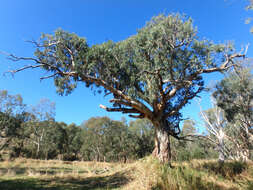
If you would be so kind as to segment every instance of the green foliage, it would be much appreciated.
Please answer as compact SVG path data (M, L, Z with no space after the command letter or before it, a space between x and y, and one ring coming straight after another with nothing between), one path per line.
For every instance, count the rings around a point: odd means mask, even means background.
M234 121L236 120L236 116L241 115L239 114L246 116L249 120L253 121L253 112L252 108L253 94L253 76L249 70L245 68L243 69L242 67L242 70L233 72L216 85L216 90L213 94L217 101L218 106L222 108L225 111L226 117L229 121Z
M27 120L27 114L25 111L26 104L23 104L23 100L21 96L19 95L11 95L5 90L1 90L0 93L0 150L1 150L9 146L10 146L11 142L15 141L17 137L20 137L21 133L22 123Z
M58 123L56 122L43 122L44 124L45 132L44 136L44 140L41 146L42 146L41 151L42 154L40 158L47 159L52 159L57 158L57 156L66 152L66 147L68 144L69 148L71 146L73 142L71 143L70 144L67 140L68 135L71 136L65 132L67 131Z
M118 121L114 121L106 117L97 117L95 118L91 118L83 124L82 128L84 128L84 142L81 151L85 159L91 160L95 159L98 161L122 161L126 162L126 160L140 158L146 155L151 153L153 149L153 134L149 132L151 129L144 125L147 123L144 123L143 127L146 127L146 131L147 132L143 133L143 128L140 128L132 121L129 128L124 122ZM136 121L140 124L140 123L141 119Z
M241 149L247 150L249 152L246 158L250 158L250 151L252 152L253 148L252 143L253 132L252 128L253 122L253 82L252 67L241 66L240 68L233 71L229 73L229 75L216 85L216 88L213 94L217 102L217 105L224 110L226 119L230 122L229 123L226 128L226 132L232 139L236 139L237 145ZM232 152L234 148L231 148L231 152Z
M204 139L199 139L195 138L197 139L192 139L192 141L182 140L179 141L175 139L171 139L172 159L176 161L188 161L194 159L203 159L216 158L217 154L214 150L214 148L212 144L208 141ZM182 130L181 136L184 136L196 134L197 130L194 121L190 120L185 120L183 125Z
M74 34L70 34L60 29L56 31L54 36L46 34L42 34L41 39L42 43L45 48L44 50L38 49L34 53L37 58L41 61L48 64L44 64L42 68L48 71L52 71L56 68L54 68L49 65L54 64L55 67L63 68L64 73L70 70L69 66L75 67L73 68L78 71L83 68L79 65L72 65L72 61L71 59L70 52L73 52L73 61L77 63L84 61L88 50L88 48L85 38L80 38ZM76 86L76 82L71 81L68 76L62 77L59 75L55 77L55 84L58 88L57 90L59 94L63 94L66 88L66 94L70 93Z
M5 149L11 157L17 157L21 156L29 158L50 159L54 159L58 158L64 160L87 160L110 161L124 161L139 158L151 153L153 146L153 134L150 129L151 125L146 121L142 124L142 121L137 121L141 126L135 125L135 122L130 123L132 127L128 127L125 121L114 121L106 117L98 118L91 118L81 127L72 124L68 125L62 122L55 122L54 117L55 113L54 108L54 104L48 100L44 99L37 105L25 110L25 106L22 102L22 98L19 94L18 96L9 95L7 91L1 91L0 96L1 100L0 104L2 105L1 110L6 112L0 112L0 122L1 136L0 141L1 149Z
M69 160L74 160L78 159L78 155L80 152L81 147L83 143L82 135L82 131L80 127L79 127L74 124L69 124L65 129L66 137L65 135L66 141L66 148L67 150L65 154L64 155L64 159Z
M23 100L22 96L18 94L16 95L10 95L7 90L0 90L0 112L8 114L12 116L17 116L15 115L21 114L23 113L26 106L27 105L23 104Z
M5 150L13 157L17 157L21 156L29 158L50 159L75 160L92 160L112 162L117 161L121 161L125 162L131 160L142 158L152 153L154 149L154 128L151 122L145 119L138 119L127 124L126 120L116 121L106 117L95 117L91 118L85 122L80 127L74 124L68 125L62 122L56 122L53 120L54 110L52 109L51 102L47 100L43 100L29 112L24 112L21 114L12 114L13 116L0 112L0 124L2 137L8 137L5 142L6 146L4 146ZM207 141L178 141L171 138L173 160L179 161L190 160L198 158L217 158L212 146ZM184 122L182 130L182 136L195 133L196 130L193 122L189 120Z
M181 119L180 109L204 89L203 73L208 73L225 70L228 65L220 66L228 57L224 54L231 53L234 49L232 45L216 44L207 40L201 40L197 35L197 30L193 25L192 19L178 14L172 14L167 16L161 15L154 17L142 28L138 30L137 34L118 42L109 41L91 46L89 46L84 38L79 37L75 34L64 31L60 29L55 31L54 35L43 34L39 42L34 42L37 48L34 54L36 58L31 60L35 61L36 66L52 73L52 75L46 76L41 79L53 77L57 91L61 95L71 93L80 81L95 92L108 94L111 93L114 98L110 102L114 104L112 109L105 109L108 111L118 111L124 113L129 113L140 114L139 119L144 117L152 121L156 119L165 120L160 123L166 123L165 130L169 131L170 135L179 136L179 123Z
M240 174L244 171L247 170L248 166L247 163L243 162L235 161L230 161L222 164L217 162L212 162L204 163L202 167L207 170L209 171L207 172L213 172L217 175L221 175L225 178L230 179L232 179L236 176Z
M131 131L133 145L134 151L138 159L148 155L153 151L154 147L154 141L155 131L152 124L149 120L143 119L137 119L139 120L132 121L130 122L129 127L130 133Z
M235 54L233 44L216 44L208 40L202 40L197 34L197 30L193 25L192 19L178 14L172 14L167 16L161 15L154 17L142 28L138 30L137 34L119 42L107 41L101 44L88 45L86 39L79 37L75 34L58 29L53 35L43 34L39 42L31 41L37 47L33 58L18 57L11 54L10 58L15 61L24 60L29 60L35 63L15 71L17 72L31 68L40 68L51 74L41 77L41 79L53 78L57 91L61 95L67 95L74 90L79 82L84 83L86 87L90 87L95 93L111 94L111 108L101 105L99 106L109 112L121 112L135 118L146 118L153 124L157 131L162 131L161 135L156 135L156 145L157 155L163 161L169 161L170 145L164 141L171 136L179 138L181 130L179 124L182 119L181 109L186 105L204 89L204 81L202 75L208 73L225 71L232 66L233 60L245 56L241 54ZM126 160L126 152L130 149L137 149L137 157L146 155L152 146L150 139L151 130L139 136L130 132L127 127L114 121L105 118L98 121L88 121L93 124L88 124L83 135L71 137L73 145L68 145L68 150L73 153L75 159L83 155L88 159L104 160L108 159L119 160L121 156ZM39 154L42 136L35 135L37 147L36 156ZM112 158L117 151L119 158ZM200 156L202 151L198 151L195 155ZM136 138L133 143L129 140ZM82 139L87 143L82 144ZM45 119L50 120L47 115ZM110 136L112 132L116 135ZM145 143L141 138L146 139ZM134 148L134 144L139 145ZM81 154L80 148L83 150Z
M16 118L5 113L0 112L0 124L1 136L2 138L7 137L15 136L17 131L20 127L22 122L23 121Z

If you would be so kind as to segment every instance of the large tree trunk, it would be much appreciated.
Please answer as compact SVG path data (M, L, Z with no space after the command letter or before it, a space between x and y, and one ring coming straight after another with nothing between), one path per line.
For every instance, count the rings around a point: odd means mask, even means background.
M171 160L171 152L170 141L170 137L167 131L166 131L164 126L163 126L161 122L159 125L155 125L156 129L155 146L155 148L152 154L162 163L166 163L170 164Z

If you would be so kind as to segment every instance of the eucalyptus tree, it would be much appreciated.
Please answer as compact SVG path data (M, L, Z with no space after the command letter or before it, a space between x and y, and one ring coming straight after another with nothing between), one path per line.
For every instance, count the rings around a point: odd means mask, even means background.
M16 116L21 115L25 112L26 106L23 102L23 100L22 96L18 94L16 95L12 95L6 90L0 90L0 112L16 117Z
M171 157L170 150L170 135L179 139L181 115L180 110L204 89L204 82L201 75L216 72L222 72L234 65L233 59L245 56L240 53L235 53L233 47L222 44L216 44L207 40L201 40L197 35L197 29L193 26L192 19L182 16L173 14L168 16L160 15L155 17L142 28L138 30L137 34L118 42L109 41L91 46L89 46L85 38L78 37L76 34L66 32L62 30L57 30L54 35L44 34L39 41L31 42L37 47L33 57L18 57L14 55L9 55L13 61L17 61L22 60L31 61L31 64L25 65L22 68L14 69L13 73L28 69L40 68L51 74L41 77L41 79L53 78L58 93L62 95L71 93L78 84L83 83L94 91L106 94L111 94L111 107L101 105L99 106L109 112L119 112L127 114L131 117L136 118L145 118L151 121L156 131L156 146L154 152L157 158L162 162L169 162Z
M106 159L110 161L112 160L119 161L123 161L124 163L131 158L132 158L133 154L133 146L135 146L133 137L131 133L129 132L128 127L125 122L120 121L110 120L110 122L108 126L104 129L104 134L105 138L104 141L105 155Z
M226 119L224 110L217 106L216 102L213 99L213 107L207 110L201 112L202 119L204 120L206 130L209 134L205 136L211 143L215 145L217 150L219 154L219 160L222 164L226 159L247 161L249 158L249 138L245 135L245 131L240 127L240 122L235 120L230 122Z
M134 121L131 121L129 124L129 130L132 135L133 146L135 153L138 158L141 158L149 154L151 154L154 148L154 128L152 124L149 120L145 119L138 119Z
M19 136L19 132L21 128L22 120L21 120L17 118L12 116L5 113L0 112L0 147L0 151L5 148L10 144L13 139Z
M228 137L225 132L225 126L226 128L228 122L225 118L224 113L224 111L216 105L216 103L212 98L211 101L213 105L213 107L207 110L203 111L200 112L201 116L204 121L206 130L209 134L209 135L205 137L207 138L213 143L216 145L218 153L219 153L219 162L223 163L230 155L231 157L231 152L224 141L228 139Z
M18 94L16 95L12 95L6 90L0 90L0 150L3 149L9 145L13 139L21 136L21 128L22 123L26 120L26 116L27 114L25 110L26 106L23 102L22 96Z
M64 159L71 160L77 160L80 156L80 150L82 146L83 142L82 135L82 129L78 126L75 124L73 123L69 125L65 128L66 136L66 140L65 138L66 144L66 151L64 155Z
M245 150L244 153L245 159L250 158L250 152L253 148L253 132L252 128L253 124L253 81L252 68L249 64L249 67L240 67L229 73L230 74L217 84L215 90L213 94L217 102L217 105L225 111L225 116L227 120L233 124L237 131L238 137L234 140L241 140L236 144L241 144L240 149Z
M89 159L92 159L98 161L105 161L106 157L105 156L108 145L106 145L106 138L105 133L107 128L109 128L112 123L112 121L107 117L91 117L90 119L83 123L83 126L82 126L85 130L85 136L83 145L82 149L84 150L85 154L89 155ZM113 139L111 139L111 143L113 143Z
M55 114L55 104L49 100L47 99L41 99L37 105L31 107L29 111L29 117L30 117L29 121L25 123L26 137L28 141L36 147L36 151L35 152L34 157L39 158L42 151L44 142L45 142L47 130L48 126L53 123Z

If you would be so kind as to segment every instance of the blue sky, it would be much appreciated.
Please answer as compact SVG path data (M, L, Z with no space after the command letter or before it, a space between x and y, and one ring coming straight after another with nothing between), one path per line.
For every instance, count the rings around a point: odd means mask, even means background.
M23 56L33 56L33 47L24 41L34 39L38 39L42 33L51 33L59 28L75 33L87 39L90 45L103 42L107 40L120 41L136 33L137 29L142 27L151 17L161 13L168 14L174 12L183 13L193 18L194 24L198 28L199 36L218 42L224 42L229 40L233 40L239 50L243 44L252 43L253 36L249 33L250 25L244 24L245 19L253 14L245 10L247 0L136 0L29 0L2 0L0 8L0 50ZM55 93L55 88L52 80L45 80L41 82L38 78L44 73L38 70L31 70L17 73L14 78L9 75L2 76L2 73L22 63L14 63L8 60L2 55L0 55L0 90L6 89L11 94L21 94L27 104L37 104L41 98L47 98L56 103L56 120L68 123L74 123L79 124L93 116L108 116L114 119L119 119L124 115L117 113L109 113L99 108L99 104L103 104L108 105L108 98L104 98L103 95L95 95L81 83L71 95L61 97ZM183 116L197 119L199 110L198 104L193 103L185 107L183 111ZM212 84L217 80L221 79L221 75L216 74L206 77L206 84ZM209 108L209 103L208 94L202 93L203 98L202 103L203 109ZM249 46L248 56L252 56L253 46Z

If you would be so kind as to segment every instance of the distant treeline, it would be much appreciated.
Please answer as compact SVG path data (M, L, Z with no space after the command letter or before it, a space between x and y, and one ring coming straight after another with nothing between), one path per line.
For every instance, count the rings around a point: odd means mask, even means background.
M111 161L126 161L138 159L151 154L154 148L154 128L149 121L139 119L128 123L123 117L121 121L115 121L107 117L93 117L86 121L80 126L73 124L68 125L63 122L56 122L54 119L54 104L48 100L43 100L36 106L29 107L23 103L23 98L19 95L10 95L6 90L0 91L0 102L1 106L0 113L0 141L1 157L15 158L20 157L43 159L80 160L91 161L91 160L112 162ZM207 143L201 144L205 141L191 142L179 142L172 140L173 149L172 150L172 156L174 160L185 160L193 158L209 158L211 153L215 158L215 154ZM194 122L188 121L184 125L182 135L194 132Z
M128 125L124 120L120 121L115 121L105 117L97 117L91 118L80 126L73 124L68 125L62 122L48 121L34 122L32 121L22 122L17 118L11 118L1 112L1 122L5 116L6 124L10 124L10 130L14 129L16 131L8 131L9 138L7 138L2 153L6 152L9 158L22 157L40 159L57 159L73 161L74 160L78 160L93 161L91 160L112 162L113 161L126 161L138 159L151 154L154 148L154 130L150 123L146 120L137 120L132 122ZM173 159L186 160L193 158L208 158L212 152L208 146L201 145L201 142L181 142L173 141Z
M123 117L119 122L106 117L93 117L78 126L74 123L69 125L63 122L56 122L54 119L55 113L54 104L46 99L41 100L39 104L35 106L28 106L23 103L23 98L19 95L11 95L3 89L0 93L0 159L9 159L21 157L40 159L57 159L70 161L79 160L87 161L126 162L142 158L153 153L154 147L155 130L151 123L147 120L143 119L138 119L134 121L128 122ZM220 154L221 150L214 141L216 137L211 133L202 135L203 138L193 139L190 141L181 140L181 142L171 137L171 150L172 160L178 161L182 161L194 159L217 159ZM196 130L195 123L191 120L185 120L181 129L181 137L193 134L199 134ZM233 151L238 152L235 146L229 141L224 143L229 149L232 156ZM205 112L210 115L206 116L211 119L209 124L216 120L211 113L212 109ZM222 130L236 131L229 125ZM251 159L252 154L249 154Z
M138 126L134 125L130 127L121 121L114 121L105 117L99 118L91 118L81 126L77 126L73 124L68 125L62 122L48 121L35 122L29 121L23 123L11 117L10 123L17 123L15 134L8 140L6 139L5 149L8 153L10 157L23 157L41 159L52 159L71 160L69 161L78 160L114 161L126 161L129 159L137 159L151 153L153 148L153 130L141 128L147 126Z

